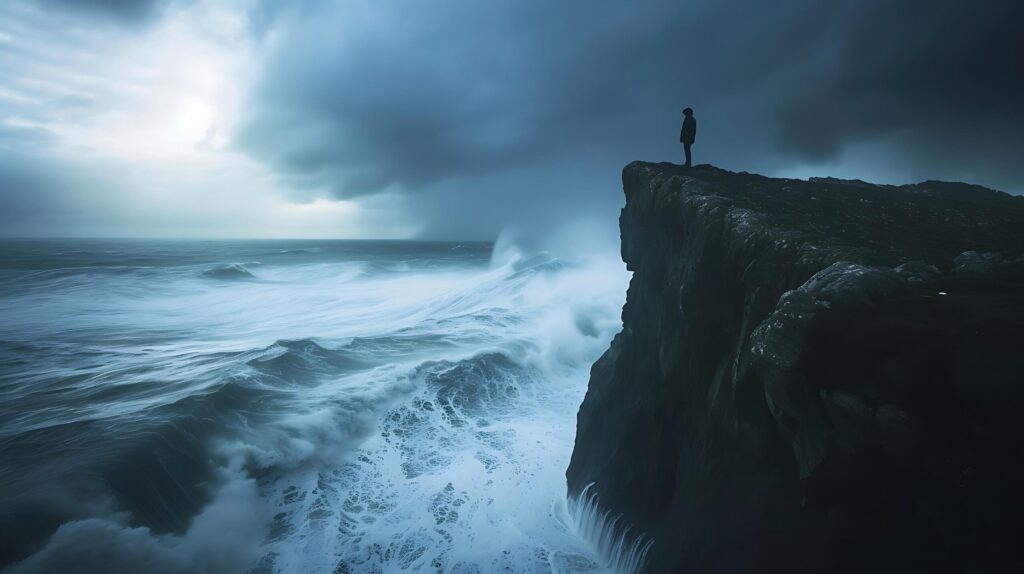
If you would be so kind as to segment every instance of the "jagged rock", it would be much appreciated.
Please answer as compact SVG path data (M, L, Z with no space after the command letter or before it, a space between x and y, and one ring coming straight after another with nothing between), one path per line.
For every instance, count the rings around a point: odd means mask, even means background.
M1024 476L1024 298L1024 199L976 186L939 182L890 187L837 179L789 180L733 173L708 166L693 168L635 162L623 170L626 205L621 214L622 257L633 274L623 312L623 331L592 369L589 391L579 411L576 444L567 474L571 495L593 482L603 506L655 540L646 567L651 572L779 572L1001 571L1020 563L1014 532L1024 501L1018 487Z

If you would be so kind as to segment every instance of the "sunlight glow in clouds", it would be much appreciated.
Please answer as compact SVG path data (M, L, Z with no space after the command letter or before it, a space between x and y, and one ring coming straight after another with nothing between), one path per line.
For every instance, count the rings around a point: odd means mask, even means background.
M218 1L170 6L156 22L129 28L51 13L37 6L18 2L0 7L0 73L9 78L0 89L0 137L12 132L15 136L0 139L0 150L25 155L38 165L52 165L68 222L39 235L139 235L229 237L407 237L413 230L394 209L365 210L353 201L331 201L314 189L309 203L295 203L282 193L272 171L231 148L231 137L257 66L259 45L250 33L244 7ZM34 193L27 184L24 189L3 189L1 193L14 195ZM86 222L85 213L91 212L96 224Z
M248 40L241 15L201 4L180 10L159 21L154 29L139 37L128 37L103 60L105 65L97 71L112 89L110 107L85 121L62 131L70 145L122 157L150 156L181 161L223 150L235 119L245 87L252 73L253 47Z
M65 22L63 26L46 26L46 14L25 5L7 6L11 33L2 33L9 50L3 57L10 80L4 95L19 106L4 110L6 123L31 123L58 135L65 147L111 155L189 155L206 135L229 128L251 66L252 51L238 23L232 25L230 17L212 18L202 5L184 9L160 21L154 28L138 34L100 24ZM200 19L220 23L202 30L195 25Z

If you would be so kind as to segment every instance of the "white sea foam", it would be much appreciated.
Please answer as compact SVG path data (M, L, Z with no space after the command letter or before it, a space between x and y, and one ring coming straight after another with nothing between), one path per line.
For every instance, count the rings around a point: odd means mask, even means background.
M66 522L43 549L16 568L29 572L74 565L89 538L153 572L225 571L244 563L255 572L598 572L635 565L644 548L608 546L601 521L581 522L580 516L604 516L566 503L564 474L573 445L576 412L585 391L589 369L620 327L619 315L628 277L609 241L578 237L593 232L577 229L550 240L550 254L500 241L489 267L454 260L424 266L413 257L383 269L372 257L330 263L319 259L286 265L232 254L232 260L264 262L247 266L258 281L212 281L201 272L209 265L171 268L152 284L104 274L45 294L31 290L0 302L6 332L75 341L94 332L119 334L118 350L80 391L90 398L77 410L40 410L36 425L72 424L82 417L108 421L114 429L157 422L190 440L174 449L207 449L206 459L221 468L208 480L210 502L182 533L161 533L130 524L123 511ZM45 299L47 312L30 318L15 309L38 307ZM108 397L93 391L119 385L124 393ZM318 251L292 250L287 256L327 257ZM218 540L222 546L202 546L204 540ZM114 445L103 456L117 456Z
M276 571L328 572L343 563L350 572L406 571L481 572L599 572L599 554L565 524L565 470L573 443L576 410L584 394L588 369L619 327L618 312L625 284L621 264L571 266L542 271L553 259L542 257L529 262L519 253L493 269L464 279L459 285L425 303L419 318L445 317L444 335L459 344L438 356L443 362L418 362L413 386L401 384L402 401L379 414L377 429L340 465L289 474L266 494L278 505L277 536L268 545L268 562Z
M621 517L601 510L598 495L592 482L577 497L570 497L568 507L573 530L579 537L588 542L599 557L602 565L615 572L626 574L639 572L654 541L646 538L642 533L631 532L628 525L621 524Z

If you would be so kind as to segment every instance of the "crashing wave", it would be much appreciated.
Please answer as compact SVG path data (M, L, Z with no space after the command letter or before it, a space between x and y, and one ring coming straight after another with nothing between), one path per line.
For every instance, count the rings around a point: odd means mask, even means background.
M631 536L629 527L620 527L621 516L612 517L609 511L602 512L599 505L599 500L593 483L589 483L577 497L569 497L568 508L574 530L579 537L589 543L608 569L619 574L633 574L641 571L648 553L654 542L642 534Z
M233 264L221 265L207 270L202 273L202 276L206 278L224 280L248 280L257 278L252 272L242 264L232 263Z

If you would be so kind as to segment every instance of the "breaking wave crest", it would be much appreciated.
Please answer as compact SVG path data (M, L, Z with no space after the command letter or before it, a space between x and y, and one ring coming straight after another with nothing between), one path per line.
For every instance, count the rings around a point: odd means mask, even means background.
M591 544L604 566L617 573L630 574L641 571L648 553L654 542L640 533L633 533L629 526L621 525L621 516L613 516L607 511L601 511L595 486L593 482L584 488L578 496L569 498L568 508L574 531L583 539Z
M244 265L236 263L221 265L205 270L202 275L207 278L225 280L242 280L255 279L255 275Z

